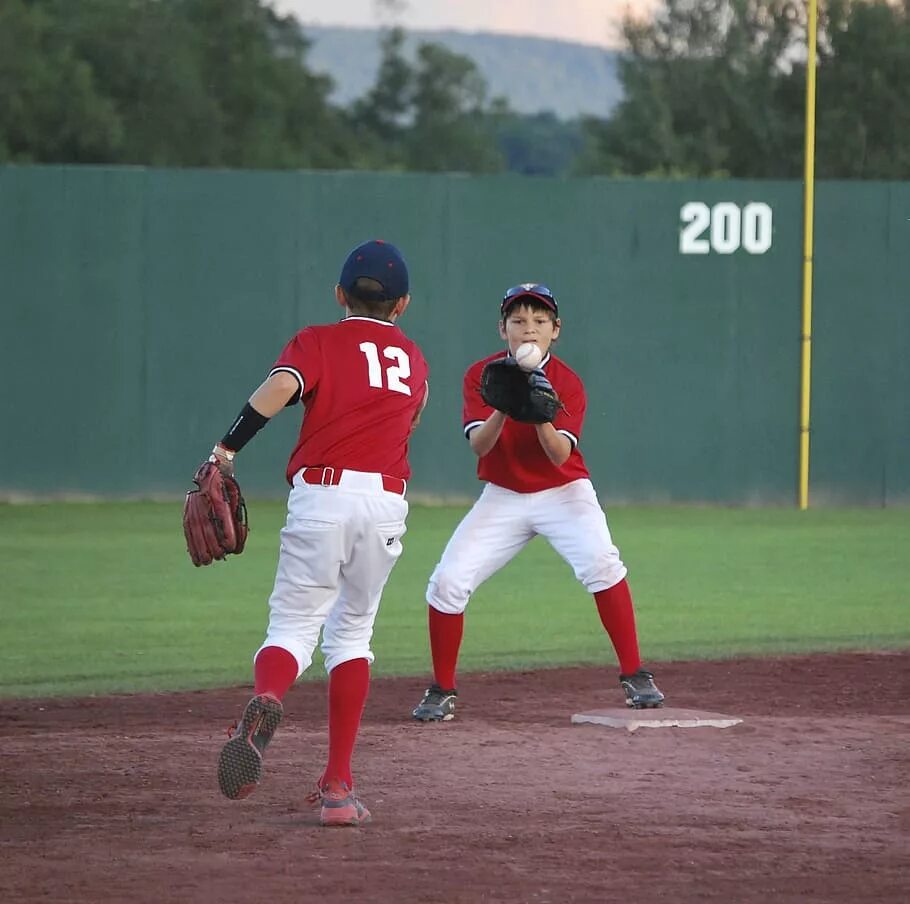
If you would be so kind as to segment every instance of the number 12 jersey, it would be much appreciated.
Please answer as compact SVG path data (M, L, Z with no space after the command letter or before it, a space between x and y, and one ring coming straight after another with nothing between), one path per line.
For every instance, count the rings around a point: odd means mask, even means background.
M391 322L351 315L338 323L305 327L288 342L270 373L287 371L296 377L305 411L300 433L287 467L288 483L302 467L320 466L380 473L406 480L411 476L406 452L413 422L424 403L427 391L428 365L419 347Z

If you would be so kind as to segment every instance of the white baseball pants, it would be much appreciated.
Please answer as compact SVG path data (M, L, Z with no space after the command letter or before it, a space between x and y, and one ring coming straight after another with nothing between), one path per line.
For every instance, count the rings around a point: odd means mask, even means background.
M267 635L262 647L277 646L288 650L298 662L298 677L312 664L312 656L324 625L322 647L327 671L348 660L363 658L374 661L370 643L383 589L401 551L408 504L403 496L383 490L381 475L344 470L338 486L309 485L296 476L289 497L287 522L281 533L280 551L274 588L269 601L270 614Z
M576 577L592 594L613 586L626 577L627 571L612 540L605 516L590 480L580 479L559 487L534 493L519 493L488 483L477 501L453 533L429 581L426 598L428 603L442 613L455 614L463 612L472 593L488 578L508 563L536 535L543 536L572 568Z

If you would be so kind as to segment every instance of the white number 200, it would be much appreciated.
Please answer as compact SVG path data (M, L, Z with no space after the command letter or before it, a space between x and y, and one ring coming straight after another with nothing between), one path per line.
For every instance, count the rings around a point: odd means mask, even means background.
M411 375L410 361L406 352L398 347L390 346L383 349L383 356L398 363L387 366L385 371L387 389L411 396L411 388L402 381ZM383 370L376 344L371 342L362 342L359 347L366 357L368 365L368 377L370 386L376 388L383 388Z
M683 254L707 254L711 251L721 254L731 254L741 247L750 254L764 254L772 245L772 208L764 202L749 203L742 208L731 202L720 202L711 207L703 202L689 202L681 208L680 219L685 224L680 233L679 251ZM709 238L701 237L707 230Z

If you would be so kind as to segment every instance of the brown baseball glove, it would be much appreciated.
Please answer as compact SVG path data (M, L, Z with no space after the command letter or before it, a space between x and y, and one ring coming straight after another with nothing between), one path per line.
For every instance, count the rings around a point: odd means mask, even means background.
M206 461L199 468L192 479L198 488L187 492L184 508L183 525L188 552L195 566L209 565L215 560L222 560L229 554L240 554L243 550L248 534L248 523L246 506L238 483L232 474L223 472L214 461Z

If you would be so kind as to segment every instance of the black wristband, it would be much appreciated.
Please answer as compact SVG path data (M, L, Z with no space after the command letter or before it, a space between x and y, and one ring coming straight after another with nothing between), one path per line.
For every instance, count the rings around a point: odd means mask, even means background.
M231 427L219 443L226 448L235 452L240 451L255 435L261 429L268 423L269 419L258 412L247 402Z

